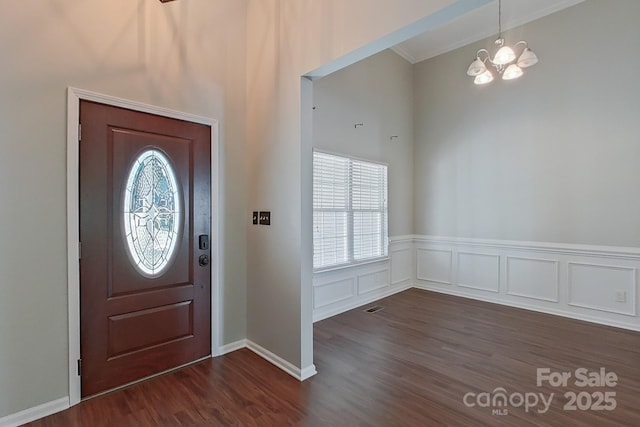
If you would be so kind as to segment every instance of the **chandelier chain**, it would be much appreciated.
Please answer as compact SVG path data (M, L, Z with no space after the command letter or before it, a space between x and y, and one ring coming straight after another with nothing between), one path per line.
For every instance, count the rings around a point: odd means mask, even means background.
M499 11L498 15L499 33L499 38L502 38L502 28L501 24L502 20L501 18L502 14L501 9L501 0L499 0Z

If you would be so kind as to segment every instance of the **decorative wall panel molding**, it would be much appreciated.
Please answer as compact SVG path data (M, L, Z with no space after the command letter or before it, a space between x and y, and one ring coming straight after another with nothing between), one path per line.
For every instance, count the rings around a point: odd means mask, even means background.
M383 269L378 270L358 275L357 279L358 283L358 295L363 295L390 286L389 277L389 265L385 265Z
M345 279L342 278L313 286L314 309L316 309L341 302L357 295L356 288L356 281L354 277L349 277Z
M391 285L406 284L412 282L413 270L413 248L411 243L403 245L406 246L399 249L390 250L391 258Z
M500 290L500 258L498 255L472 252L465 252L457 251L457 285L461 287L498 293Z
M409 288L414 287L567 317L639 331L640 325L637 309L639 303L637 272L640 267L640 249L586 245L452 238L414 235L391 238L389 250L390 258L379 262L314 274L314 322L369 303Z
M603 265L592 263L568 262L568 273L569 305L631 316L636 316L636 268L614 265Z
M437 283L449 285L452 283L451 275L452 269L453 251L450 249L444 249L417 247L416 250L416 271L417 279Z
M506 279L506 291L508 295L558 303L559 301L559 260L526 257L506 256L506 266L507 270Z
M413 239L416 255L414 287L583 320L640 331L640 320L637 309L639 302L637 278L637 272L640 267L640 248L610 247L604 246L478 239L470 239L415 235Z
M389 259L316 273L313 277L313 321L318 321L366 304L407 289L413 286L414 276L413 272L414 266L412 261L414 255L413 236L402 236L389 239Z

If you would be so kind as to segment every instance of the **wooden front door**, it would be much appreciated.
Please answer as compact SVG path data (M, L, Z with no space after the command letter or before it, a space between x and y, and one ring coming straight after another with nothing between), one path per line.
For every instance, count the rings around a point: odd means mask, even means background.
M81 377L82 397L89 396L206 357L211 351L210 223L211 127L87 101L80 101L81 138L80 145L80 234Z

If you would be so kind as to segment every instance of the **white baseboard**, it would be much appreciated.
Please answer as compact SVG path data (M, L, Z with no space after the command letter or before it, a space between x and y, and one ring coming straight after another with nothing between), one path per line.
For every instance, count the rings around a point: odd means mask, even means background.
M317 372L314 365L301 369L292 364L284 359L261 346L247 339L242 339L235 342L220 347L220 355L224 355L243 348L247 348L261 357L300 381L303 381L315 375Z
M491 303L547 314L579 320L602 325L615 327L640 332L640 328L636 325L613 320L594 317L577 313L573 313L561 310L545 308L528 304L518 303L511 301L506 301L485 296L473 295L463 292L435 287L423 284L415 284L413 287L417 289L425 290L453 296Z
M221 356L232 352L247 347L247 341L246 339L242 339L219 347L216 356Z
M69 402L69 397L65 397L33 407L4 417L0 418L0 427L16 427L39 419L67 409L70 407Z
M303 381L317 374L317 371L315 365L311 364L313 365L308 366L305 368L301 369L300 374L300 381Z
M325 319L362 306L390 296L397 293L404 291L412 287L412 283L407 283L400 285L395 285L386 289L381 292L373 292L365 298L355 299L351 300L344 304L326 311L319 311L314 314L313 319L314 323Z
M304 381L317 373L315 365L312 365L301 369L292 364L284 359L250 340L247 340L247 348L266 360L300 381Z

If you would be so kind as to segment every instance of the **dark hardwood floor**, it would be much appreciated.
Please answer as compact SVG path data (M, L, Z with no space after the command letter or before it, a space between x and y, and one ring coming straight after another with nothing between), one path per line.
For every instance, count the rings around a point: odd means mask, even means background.
M318 375L301 383L246 349L200 363L146 382L84 402L70 409L30 424L34 426L290 426L482 426L640 426L640 333L634 332L419 290L412 289L377 302L384 309L372 314L356 309L315 324L315 359ZM608 386L580 387L580 368L599 373L601 368L618 376L614 386L611 373ZM537 384L537 368L549 368L549 373L571 372L567 385ZM505 406L491 406L500 386L508 398ZM573 411L563 407L571 401L564 394L574 392L578 398ZM540 395L548 402L551 392L554 396L546 413ZM526 410L523 400L528 400L531 406Z

